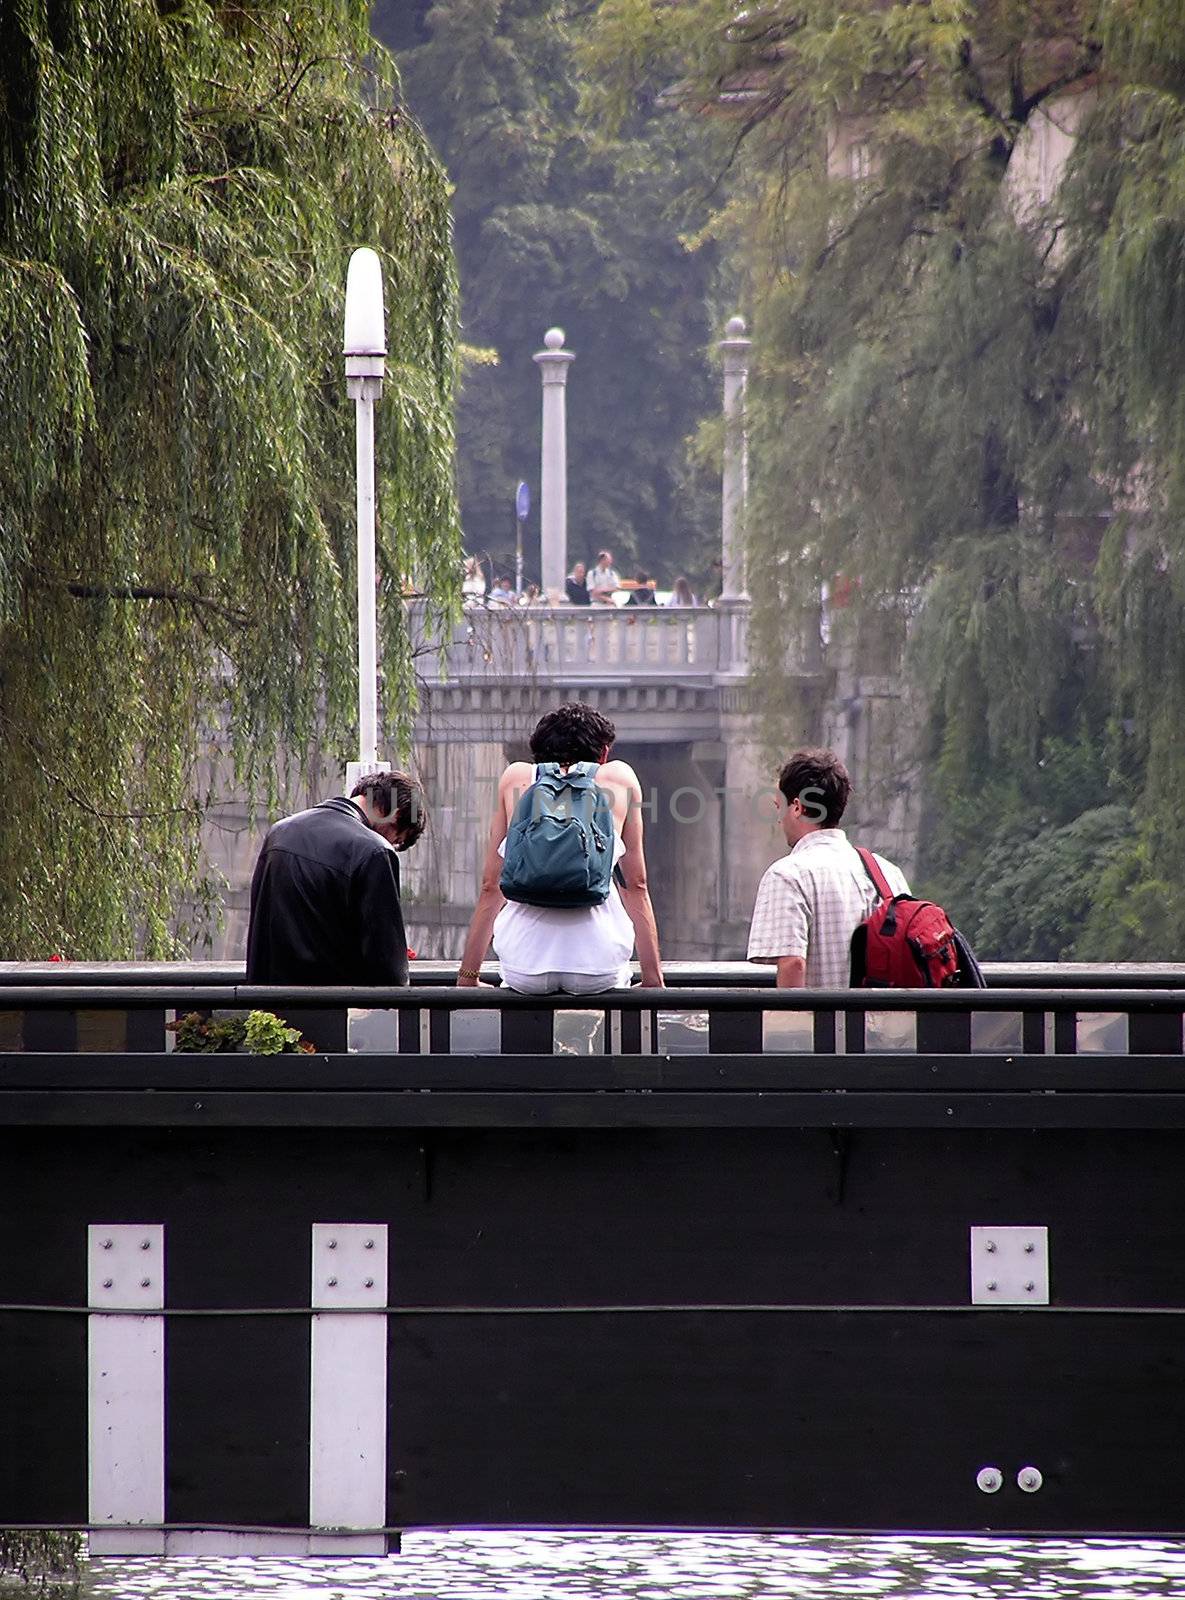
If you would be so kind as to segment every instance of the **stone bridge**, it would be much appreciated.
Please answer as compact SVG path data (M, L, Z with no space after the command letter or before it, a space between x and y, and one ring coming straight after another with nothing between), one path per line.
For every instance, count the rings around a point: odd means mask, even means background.
M415 750L433 808L433 839L406 861L409 925L412 942L436 955L457 955L471 913L497 778L508 760L527 757L527 737L542 712L566 700L585 700L613 721L619 734L615 753L635 766L643 783L651 884L665 949L671 956L710 959L741 955L757 874L779 850L771 783L754 750L754 710L748 676L748 606L735 604L716 608L544 607L471 609L446 644L430 636L422 611L412 614L421 687ZM807 699L818 699L826 678L817 617L805 619L790 647L795 675Z
M416 758L432 804L433 829L405 864L410 934L415 947L436 956L458 956L475 895L496 780L508 760L528 757L527 737L543 711L568 699L585 700L611 719L619 732L615 753L635 766L644 787L648 866L664 953L677 959L712 960L743 958L754 893L762 871L784 849L773 802L775 763L760 752L761 718L749 672L749 604L741 599L708 607L480 607L468 610L449 640L432 634L422 602L413 605L411 619L421 703L415 731ZM908 865L913 852L899 770L877 752L892 752L903 710L896 675L853 672L852 660L878 665L869 648L840 629L824 644L821 611L816 607L787 619L784 662L787 703L782 720L802 742L829 742L844 754L857 778L856 830Z

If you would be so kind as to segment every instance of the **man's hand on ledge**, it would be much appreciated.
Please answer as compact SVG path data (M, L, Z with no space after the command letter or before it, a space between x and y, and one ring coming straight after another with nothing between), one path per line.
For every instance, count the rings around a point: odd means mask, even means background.
M643 971L640 978L640 986L650 988L665 988L665 983L661 968L650 972Z

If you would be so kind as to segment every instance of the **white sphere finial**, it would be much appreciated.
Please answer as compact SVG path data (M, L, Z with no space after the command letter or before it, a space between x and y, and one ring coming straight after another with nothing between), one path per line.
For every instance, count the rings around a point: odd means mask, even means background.
M726 335L730 338L739 338L744 336L746 332L746 324L744 318L739 315L733 315L726 324Z
M551 351L559 350L563 346L565 338L564 329L557 327L553 327L546 332L544 338L544 346Z

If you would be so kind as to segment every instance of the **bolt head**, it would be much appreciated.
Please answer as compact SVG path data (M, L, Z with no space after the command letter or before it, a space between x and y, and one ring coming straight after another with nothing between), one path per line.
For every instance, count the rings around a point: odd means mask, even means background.
M337 1286L338 1281L336 1277L332 1277L327 1280L328 1286L332 1288Z
M151 1247L151 1241L148 1239L143 1239L140 1246L142 1251L148 1251Z
M113 1286L113 1279L109 1278L103 1280L103 1287L110 1290Z
M1031 1255L1035 1253L1035 1245L1031 1242L1025 1244L1025 1253Z
M992 1466L985 1466L977 1473L976 1482L979 1489L986 1494L993 1494L999 1491L1003 1484L1003 1475L999 1468Z
M1026 1292L1030 1293L1035 1291L1035 1282L1029 1281L1024 1285Z
M337 1239L332 1239L328 1241L328 1246L327 1246L329 1250L335 1250L337 1247Z
M103 1250L110 1250L113 1246L113 1239L108 1238L103 1241L102 1246Z
M986 1287L988 1291L993 1292L997 1290L998 1286L997 1281L993 1280L987 1283Z
M140 1288L147 1289L150 1285L150 1279L146 1277L140 1280Z
M374 1278L366 1278L363 1286L369 1289L374 1287Z
M364 1249L370 1250L374 1248L374 1239L367 1239L364 1244Z
M986 1242L985 1248L988 1253L996 1253L997 1247L995 1241L990 1240Z

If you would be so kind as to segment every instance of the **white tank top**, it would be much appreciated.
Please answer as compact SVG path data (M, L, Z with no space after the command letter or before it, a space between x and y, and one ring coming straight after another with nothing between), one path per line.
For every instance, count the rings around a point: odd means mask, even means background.
M534 975L557 972L597 975L614 973L633 956L634 928L623 906L615 883L611 883L609 896L604 903L589 907L541 907L513 901L507 902L496 917L493 933L494 954L512 972ZM614 864L624 853L625 846L614 828ZM498 851L505 854L505 840Z

